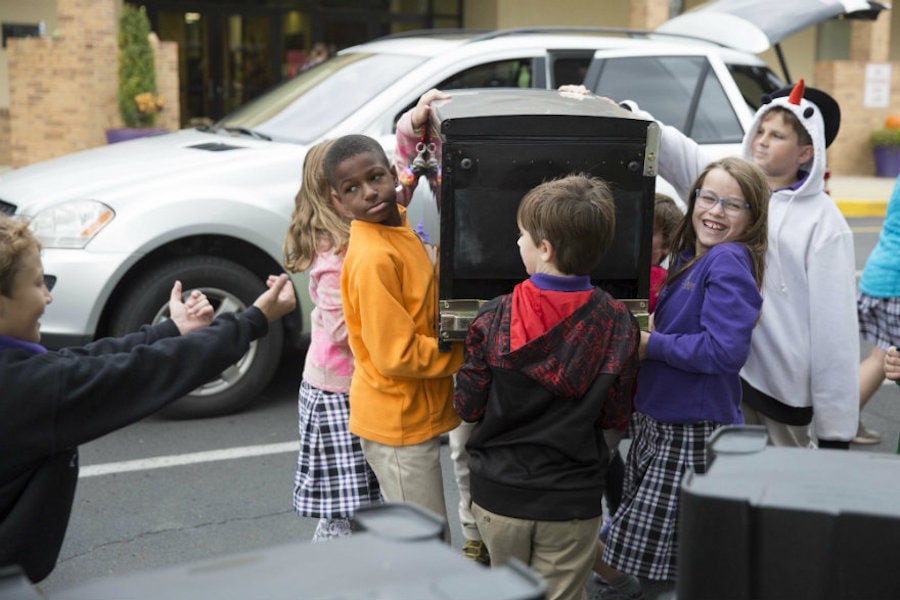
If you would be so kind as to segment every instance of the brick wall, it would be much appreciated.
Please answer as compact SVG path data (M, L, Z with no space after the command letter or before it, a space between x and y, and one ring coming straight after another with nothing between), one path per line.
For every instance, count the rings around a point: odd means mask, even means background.
M630 5L629 22L628 26L635 29L642 29L651 30L655 29L669 19L669 0L631 0Z
M890 106L883 108L872 108L864 106L866 66L869 62L884 64L888 61L888 52L890 41L890 13L881 13L876 21L865 21L853 22L851 26L851 38L850 61L821 61L816 63L814 73L816 87L821 88L836 98L841 108L842 118L839 134L827 153L827 162L834 174L872 175L875 171L873 153L868 141L870 132L882 126L887 116L898 113L898 104L896 99L900 98L900 64L892 63L890 89Z
M59 37L12 39L7 44L10 97L9 163L16 167L105 144L105 129L122 126L117 105L117 34L120 0L58 0ZM177 48L173 42L157 43L156 53L162 85L159 90L168 99L178 99ZM160 127L176 129L179 121L178 105L177 101L169 103L159 122Z
M823 61L816 64L815 73L816 86L833 95L841 107L842 117L839 133L827 154L828 164L834 174L872 175L875 171L873 153L868 143L868 138L871 131L882 126L888 115L897 114L897 107L877 108L865 108L863 103L866 63L862 61ZM892 62L892 74L890 88L890 98L900 98L900 64Z
M10 147L10 125L9 110L4 108L0 108L0 165L10 165L12 161Z
M152 34L157 80L157 90L164 98L166 103L163 111L157 117L156 127L173 131L180 129L180 114L179 99L180 89L179 76L178 47L176 42L168 41L161 42Z

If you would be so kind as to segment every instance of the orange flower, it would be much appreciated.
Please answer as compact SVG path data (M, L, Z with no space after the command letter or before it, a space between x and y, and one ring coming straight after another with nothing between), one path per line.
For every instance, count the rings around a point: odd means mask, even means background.
M151 92L144 92L135 96L134 99L138 112L145 115L153 114L160 111L164 108L165 103L164 99L161 95L157 95Z

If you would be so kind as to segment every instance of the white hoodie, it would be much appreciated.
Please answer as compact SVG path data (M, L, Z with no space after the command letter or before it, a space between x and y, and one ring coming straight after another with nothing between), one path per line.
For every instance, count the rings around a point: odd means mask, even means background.
M773 192L768 206L768 243L761 319L752 336L750 356L740 374L750 385L791 407L813 407L815 432L820 439L849 441L856 433L859 415L858 372L860 356L855 294L856 290L854 244L849 226L830 196L824 192L825 152L823 119L817 107L804 98L798 107L782 97L760 107L743 141L743 156L750 158L752 139L764 114L777 105L792 111L809 132L814 148L813 159L803 167L810 173L797 190L784 189ZM695 142L671 126L662 126L659 171L684 198L701 170L717 157L707 153ZM810 117L804 117L807 107L812 109Z

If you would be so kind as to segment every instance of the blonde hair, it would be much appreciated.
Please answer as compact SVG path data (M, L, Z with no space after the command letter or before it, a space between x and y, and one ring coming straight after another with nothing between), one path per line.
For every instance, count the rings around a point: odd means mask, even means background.
M330 193L331 187L324 169L324 158L333 141L326 140L312 147L308 152L304 160L301 186L295 198L295 205L288 230L283 243L284 265L287 270L295 273L307 270L316 256L320 239L325 238L336 252L345 251L349 238L349 223L337 210L333 204Z
M23 256L33 249L41 250L41 243L28 227L28 222L22 219L0 215L0 294L10 297L12 291L15 278L21 268Z

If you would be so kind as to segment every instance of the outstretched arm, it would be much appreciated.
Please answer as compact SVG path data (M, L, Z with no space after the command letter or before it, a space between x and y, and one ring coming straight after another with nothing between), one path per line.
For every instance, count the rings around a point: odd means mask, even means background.
M169 305L170 317L182 335L209 325L214 317L214 310L205 294L197 290L193 290L186 300L182 300L182 285L181 281L175 281L170 294Z
M270 275L266 283L269 289L258 297L253 304L262 311L268 322L273 322L293 310L296 305L296 300L293 285L290 284L288 275L283 273L277 276Z

